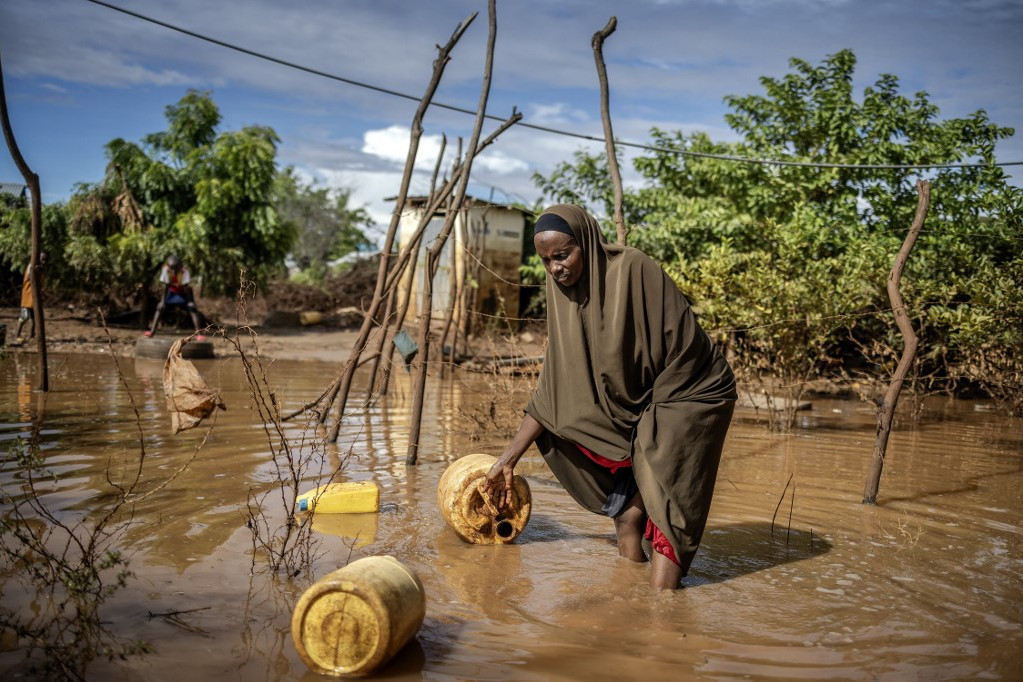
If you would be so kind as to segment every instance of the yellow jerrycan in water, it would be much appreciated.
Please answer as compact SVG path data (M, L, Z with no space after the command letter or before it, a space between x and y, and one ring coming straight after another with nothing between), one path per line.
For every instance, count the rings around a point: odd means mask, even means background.
M499 510L482 488L488 472L498 459L488 454L470 454L454 462L446 469L439 482L437 492L439 508L448 524L464 541L475 544L506 544L515 540L528 523L531 509L531 494L528 484L524 478L518 475L514 476L511 502L506 509Z
M292 615L291 632L296 651L313 672L334 677L350 677L368 675L386 663L416 635L423 622L425 614L425 596L421 581L412 570L393 557L384 555L361 558L323 577L306 590L299 600Z
M376 484L370 481L350 481L348 482L332 482L309 491L298 496L296 502L296 512L303 512L314 511L318 513L360 513L377 512L379 508L379 490Z

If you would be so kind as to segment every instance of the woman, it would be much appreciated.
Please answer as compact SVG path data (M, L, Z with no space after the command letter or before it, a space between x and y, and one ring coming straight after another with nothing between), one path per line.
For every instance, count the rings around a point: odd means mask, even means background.
M703 534L723 443L736 397L734 376L721 354L698 324L687 301L657 263L636 249L606 243L595 219L576 205L555 205L538 218L533 241L547 271L548 343L544 366L518 432L489 473L486 486L501 506L509 502L515 464L533 441L560 482L583 507L614 518L620 556L644 562L643 539L652 540L652 586L675 590L688 570Z

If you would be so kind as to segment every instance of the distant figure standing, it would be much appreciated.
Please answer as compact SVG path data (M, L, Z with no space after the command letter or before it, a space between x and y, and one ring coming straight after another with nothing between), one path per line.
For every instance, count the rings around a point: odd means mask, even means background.
M20 305L21 306L16 334L15 346L25 343L25 339L22 335L22 330L25 323L29 321L30 327L29 339L34 338L35 334L34 305L33 291L31 282L32 274L32 265L30 262L24 273ZM40 274L42 274L46 258L45 252L41 252L39 256L40 264Z
M190 273L177 255L171 255L167 259L161 270L159 281L165 286L149 330L144 333L145 337L152 337L155 333L162 313L168 306L175 307L185 307L191 318L196 334L196 340L201 341L205 340L204 336L200 334L200 322L190 282Z

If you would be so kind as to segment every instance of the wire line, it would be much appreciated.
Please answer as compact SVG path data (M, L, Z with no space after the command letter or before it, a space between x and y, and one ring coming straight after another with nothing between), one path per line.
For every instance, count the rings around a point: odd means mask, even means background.
M1000 167L1023 165L1023 161L983 163L887 164L859 164L795 161L744 157L676 149L620 140L616 140L615 145L642 150L733 162L777 166L850 169L938 169ZM86 0L86 1L197 39L231 50L314 75L388 95L420 103L422 98L406 93L334 74L272 56L183 28L115 5L101 0ZM607 140L603 136L591 135L520 121L517 126L548 133L605 144ZM475 116L477 111L435 101L431 101L431 106ZM487 119L504 122L506 118L485 113Z

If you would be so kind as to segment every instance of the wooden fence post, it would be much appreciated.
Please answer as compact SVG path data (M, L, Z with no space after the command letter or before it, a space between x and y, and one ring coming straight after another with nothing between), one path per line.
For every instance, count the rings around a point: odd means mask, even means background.
M609 106L609 90L605 64L602 53L602 47L605 39L613 33L616 28L617 22L616 16L612 16L604 28L594 34L591 42L594 54L600 87L601 110L609 169L611 175L614 195L614 219L617 236L617 244L626 245L627 232L624 220L623 203L623 190L621 176L614 141Z
M33 300L34 331L36 336L39 361L39 390L47 392L49 388L47 351L44 310L42 298L41 255L41 205L40 184L38 175L32 171L23 157L18 146L10 123L3 79L3 70L0 64L0 125L13 161L23 176L30 192L31 237L30 276L30 284Z
M887 289L894 316L905 343L902 355L877 413L877 431L872 456L872 465L866 481L863 500L863 504L875 504L892 424L901 388L916 354L918 342L899 289L900 280L909 255L921 231L930 202L930 185L928 181L917 180L918 204L912 225L895 260L887 280Z

